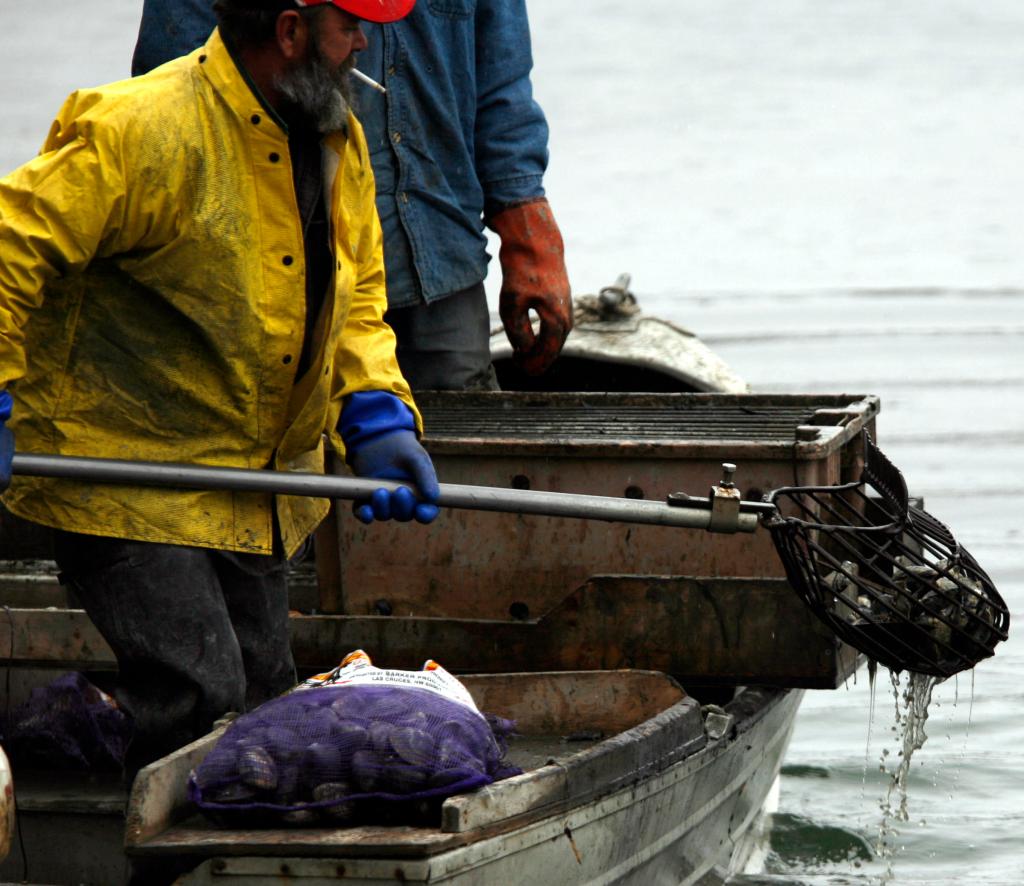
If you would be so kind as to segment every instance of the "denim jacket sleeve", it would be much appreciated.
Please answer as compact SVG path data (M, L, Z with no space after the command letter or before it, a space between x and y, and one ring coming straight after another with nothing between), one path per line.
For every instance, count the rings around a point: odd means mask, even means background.
M132 61L132 75L137 76L175 58L189 53L206 42L217 23L212 0L144 0L140 29Z
M547 164L548 127L543 112L533 97L530 76L533 63L530 33L525 0L477 0L476 25L476 45L477 113L475 130L477 175L484 190L485 215L492 215L503 206L544 195L542 180Z

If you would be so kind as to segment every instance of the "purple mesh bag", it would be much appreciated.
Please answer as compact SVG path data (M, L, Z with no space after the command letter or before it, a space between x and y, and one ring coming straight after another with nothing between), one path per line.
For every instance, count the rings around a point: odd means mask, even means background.
M4 736L5 749L13 761L21 765L59 769L115 771L122 767L132 732L132 721L117 707L115 701L93 685L80 672L68 672L46 686L32 689L29 698L11 713Z
M340 825L369 818L402 819L404 810L422 810L430 803L522 771L505 763L506 739L514 724L483 714L430 690L383 684L325 685L293 692L268 702L233 722L190 778L190 798L219 823L257 825L263 823L323 824Z

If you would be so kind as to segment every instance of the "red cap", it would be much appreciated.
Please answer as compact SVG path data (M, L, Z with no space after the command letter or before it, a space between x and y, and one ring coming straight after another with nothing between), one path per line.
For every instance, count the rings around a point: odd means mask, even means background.
M296 5L303 7L311 7L331 3L340 9L362 19L376 23L386 23L396 21L403 18L410 13L417 0L295 0Z

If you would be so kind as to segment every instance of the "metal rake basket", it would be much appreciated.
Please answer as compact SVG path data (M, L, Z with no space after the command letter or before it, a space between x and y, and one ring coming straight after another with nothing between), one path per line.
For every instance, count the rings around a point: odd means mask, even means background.
M1010 614L988 575L950 533L949 528L925 511L910 504L904 477L864 432L865 466L859 481L833 487L787 487L773 491L768 498L776 511L765 520L792 586L818 617L845 642L894 671L906 670L941 677L951 676L992 655L998 642L1007 638Z

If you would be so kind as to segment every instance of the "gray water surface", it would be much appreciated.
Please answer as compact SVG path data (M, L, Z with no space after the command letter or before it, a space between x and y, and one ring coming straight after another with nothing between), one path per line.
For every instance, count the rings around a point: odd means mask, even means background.
M881 395L880 443L933 513L944 520L993 577L1017 619L1024 615L1024 472L1024 361L1020 358L1024 326L1024 5L1018 0L647 0L641 5L595 0L533 0L537 92L553 128L548 192L564 232L576 292L594 291L629 270L644 308L695 330L759 390L873 393ZM890 871L872 856L887 782L878 768L884 749L895 755L892 690L881 674L870 733L867 675L834 693L807 694L786 764L767 869L744 878L747 884L1021 884L1024 880L1020 833L1024 822L1023 643L1014 632L994 659L936 689L926 745L914 758L907 823L899 824ZM127 0L21 6L0 0L0 102L6 122L0 140L0 174L33 156L66 92L126 76L141 1ZM501 281L496 272L487 284L493 298Z

